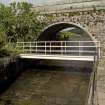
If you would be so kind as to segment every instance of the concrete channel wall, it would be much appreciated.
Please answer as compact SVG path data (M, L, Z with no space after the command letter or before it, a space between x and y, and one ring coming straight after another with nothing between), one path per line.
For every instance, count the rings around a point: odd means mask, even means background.
M57 60L59 61L55 60L40 60L24 59L16 58L16 59L12 61L13 60L7 60L10 62L6 63L5 61L5 66L1 65L0 67L3 69L0 69L1 70L2 70L1 74L4 74L4 79L3 77L0 81L1 82L0 85L3 86L1 85L4 81L5 83L5 84L9 84L9 85L16 79L19 74L28 68L32 68L32 66L35 67L41 67L41 65L44 65L49 67L53 66L62 67L60 68L65 67L68 69L66 70L70 70L68 68L73 68L74 69L70 69L73 70L69 72L78 72L91 73L91 75L90 82L88 87L89 89L88 88L88 93L86 99L86 105L92 105L93 99L94 98L93 94L94 82L95 84L94 79L95 77L93 76L95 76L93 68L95 68L94 66L94 62L88 62L72 61L61 61ZM7 85L3 85L5 86Z

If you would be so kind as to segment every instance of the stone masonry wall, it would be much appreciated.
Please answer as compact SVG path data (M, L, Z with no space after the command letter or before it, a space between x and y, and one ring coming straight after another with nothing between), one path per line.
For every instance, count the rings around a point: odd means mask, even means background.
M102 53L105 49L105 10L93 10L93 11L77 12L60 13L46 14L42 14L38 16L38 19L41 21L44 26L45 27L46 27L51 24L58 22L72 22L80 25L88 30L92 35L94 37L99 41L101 42Z

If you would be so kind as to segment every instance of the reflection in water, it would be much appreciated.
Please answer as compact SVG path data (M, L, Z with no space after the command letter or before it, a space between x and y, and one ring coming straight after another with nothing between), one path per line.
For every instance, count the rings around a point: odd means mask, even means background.
M61 69L56 70L55 71L53 67L51 70L47 69L40 69L42 70L36 69L31 69L26 71L17 79L15 83L12 84L8 90L1 95L0 100L0 105L84 105L86 98L88 87L89 79L90 75L89 73L71 72L68 70L59 70Z

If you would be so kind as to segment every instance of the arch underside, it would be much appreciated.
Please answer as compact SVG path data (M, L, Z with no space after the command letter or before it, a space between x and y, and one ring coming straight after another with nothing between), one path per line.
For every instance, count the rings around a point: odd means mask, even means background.
M87 40L90 41L88 40L93 41L92 35L85 29L82 27L74 23L64 22L59 22L57 23L51 24L51 25L44 29L44 32L43 30L38 39L38 40L43 41L55 41L56 39L57 33L63 30L63 29L72 28L78 29L83 31L85 34ZM82 38L81 39L82 41Z

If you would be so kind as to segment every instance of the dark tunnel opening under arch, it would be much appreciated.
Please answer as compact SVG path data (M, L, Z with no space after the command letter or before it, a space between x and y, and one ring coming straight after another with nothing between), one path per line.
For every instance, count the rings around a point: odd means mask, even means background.
M53 24L52 24L45 28L39 36L37 40L40 41L57 41L56 37L59 32L65 29L74 27L76 29L80 30L85 34L86 38L86 40L91 41L95 42L94 41L94 40L91 34L85 29L79 25L74 23L68 22L58 22ZM84 41L84 39L82 38L79 39Z

